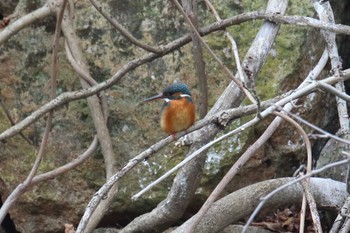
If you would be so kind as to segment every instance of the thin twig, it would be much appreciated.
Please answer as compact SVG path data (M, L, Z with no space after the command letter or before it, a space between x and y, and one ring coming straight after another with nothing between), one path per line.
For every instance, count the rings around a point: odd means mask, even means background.
M323 82L319 83L318 83L322 89L326 90L327 91L344 100L348 102L350 102L350 96L345 93L340 91L336 88L335 88L332 86L328 84L322 83Z
M306 198L305 194L303 192L302 201L300 212L299 227L299 233L304 233L305 225L306 208L307 201Z
M311 128L321 133L327 137L332 138L338 141L343 143L348 144L350 145L350 140L348 140L341 138L326 131L320 128L304 119L293 113L289 112L286 111L281 108L278 107L278 110L284 111L287 114L299 121Z
M77 156L77 158L66 164L51 171L46 172L35 176L31 182L31 186L35 185L39 183L47 180L52 179L68 171L73 169L84 162L85 161L90 157L97 148L98 144L98 140L96 135L93 140L87 149L81 154Z
M306 178L305 180L301 181L302 187L303 185L304 194L302 194L306 197L307 203L308 201L310 211L314 225L314 226L316 233L323 233L321 225L320 216L319 216L316 203L311 191L310 183L309 181L308 183Z

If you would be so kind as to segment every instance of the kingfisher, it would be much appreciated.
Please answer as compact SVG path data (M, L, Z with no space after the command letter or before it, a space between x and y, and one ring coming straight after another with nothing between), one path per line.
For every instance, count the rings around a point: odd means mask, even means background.
M195 106L192 100L191 92L189 90L186 84L182 83L174 83L167 87L163 92L159 94L146 99L143 101L145 102L162 99L165 101L162 108L160 123L161 127L164 131L170 135L173 135L178 132L183 131L187 129L194 123L195 119Z

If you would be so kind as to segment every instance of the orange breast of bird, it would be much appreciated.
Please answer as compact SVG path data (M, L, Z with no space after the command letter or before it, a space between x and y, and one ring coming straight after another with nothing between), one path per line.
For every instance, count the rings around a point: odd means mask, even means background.
M194 123L195 119L195 107L192 101L185 97L183 98L169 101L164 107L162 112L161 121L161 126L163 130L169 134L173 134L177 132L183 131L187 129Z

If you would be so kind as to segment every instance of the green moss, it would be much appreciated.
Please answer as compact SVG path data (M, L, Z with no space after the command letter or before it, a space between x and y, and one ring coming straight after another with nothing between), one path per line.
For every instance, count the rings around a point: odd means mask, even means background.
M2 132L4 131L10 126L9 121L8 121L4 112L2 108L0 111L0 131Z
M284 78L291 75L299 68L301 56L302 46L306 37L307 29L295 27L294 25L281 25L281 27L275 43L266 62L258 76L256 83L258 93L260 98L264 100L276 96L280 91L280 84ZM298 15L309 15L313 13L311 4L300 1L293 1L288 8L287 14Z
M34 147L30 145L26 142L20 136L16 136L8 140L7 140L5 144L1 146L0 160L2 161L0 166L1 170L0 178L6 183L10 185L16 185L24 180L24 179L29 173L33 165L36 155L36 151ZM23 143L18 143L19 140Z

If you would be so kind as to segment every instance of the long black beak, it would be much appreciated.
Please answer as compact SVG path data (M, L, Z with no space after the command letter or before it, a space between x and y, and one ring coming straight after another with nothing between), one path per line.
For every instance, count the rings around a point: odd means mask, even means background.
M145 102L149 102L149 101L161 99L165 97L163 93L160 93L160 94L147 98L142 101Z

